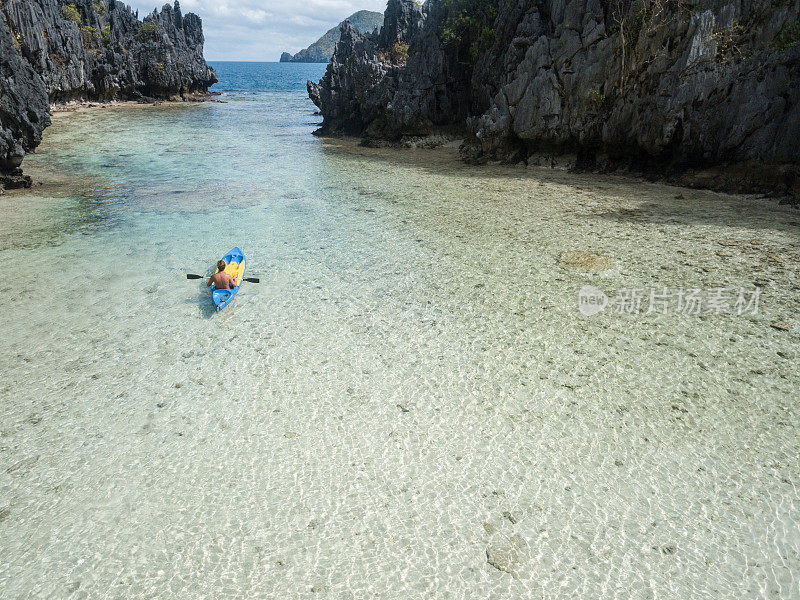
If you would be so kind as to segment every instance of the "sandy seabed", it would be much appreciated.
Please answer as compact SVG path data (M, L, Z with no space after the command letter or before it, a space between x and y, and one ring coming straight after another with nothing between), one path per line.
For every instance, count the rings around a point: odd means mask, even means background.
M26 264L25 284L1 286L7 316L15 315L0 356L0 598L554 598L685 599L800 598L799 323L800 212L763 199L690 190L614 177L493 166L469 167L454 160L454 150L366 150L346 141L320 141L287 159L284 141L244 157L230 152L227 166L253 178L224 184L211 158L201 177L128 179L121 175L152 157L169 174L171 152L201 161L208 135L161 137L157 149L107 135L135 117L113 108L61 118L28 170L46 181L42 187L1 197L0 262ZM204 270L222 250L241 244L261 285L244 286L229 310L214 315L202 284L185 281L184 272ZM650 290L732 290L728 308L686 315L671 298L666 312L648 310ZM60 142L86 135L96 169L48 183ZM588 285L605 293L610 303L593 317L580 313L577 293ZM174 111L164 129L177 128L196 111L218 120L233 104ZM617 309L616 298L634 288L644 295L640 313ZM735 310L738 289L760 291L758 310Z

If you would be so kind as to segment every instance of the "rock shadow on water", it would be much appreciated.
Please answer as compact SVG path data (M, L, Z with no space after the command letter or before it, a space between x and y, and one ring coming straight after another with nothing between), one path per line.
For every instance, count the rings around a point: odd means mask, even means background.
M761 229L781 232L797 236L800 232L800 210L780 205L768 199L717 195L709 191L700 191L692 192L687 190L659 201L645 201L633 206L622 207L593 213L597 217L622 223L693 225L709 225L723 227Z
M338 163L334 160L337 154L346 153L357 157L366 164L365 169L398 165L420 170L433 176L457 177L462 180L495 180L498 184L564 186L575 190L576 204L583 204L586 195L595 196L594 200L619 200L622 206L609 210L599 210L593 214L606 219L627 222L638 222L689 224L693 223L736 227L749 226L754 228L778 230L796 235L800 226L800 210L791 205L779 204L779 198L761 194L728 194L707 189L682 187L668 183L645 181L633 173L608 173L576 172L565 169L492 163L481 165L468 164L462 161L456 147L420 148L364 147L354 138L323 138L323 169L327 164L326 159L331 159L331 171L335 171ZM506 193L512 193L512 189L502 189Z

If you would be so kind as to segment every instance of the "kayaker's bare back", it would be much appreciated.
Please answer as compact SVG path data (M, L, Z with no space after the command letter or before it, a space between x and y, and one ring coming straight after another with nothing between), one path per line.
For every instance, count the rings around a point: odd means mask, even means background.
M219 271L210 277L207 286L215 285L216 289L232 289L237 286L233 277L224 271L226 264L224 261L219 261L217 266L218 266Z

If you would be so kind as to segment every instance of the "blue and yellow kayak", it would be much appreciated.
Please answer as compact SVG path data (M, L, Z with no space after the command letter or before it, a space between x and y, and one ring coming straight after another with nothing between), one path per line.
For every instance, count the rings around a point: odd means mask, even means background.
M239 284L231 290L222 289L218 289L213 285L211 286L212 294L212 301L215 307L218 312L228 306L235 296L240 287L245 274L246 266L245 256L240 248L235 247L223 257L227 265L225 271ZM215 273L219 271L218 268Z

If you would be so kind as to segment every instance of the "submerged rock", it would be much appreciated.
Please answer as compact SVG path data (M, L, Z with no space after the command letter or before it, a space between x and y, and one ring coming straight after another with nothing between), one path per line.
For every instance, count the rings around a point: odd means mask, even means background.
M496 569L511 574L515 579L519 577L518 573L520 568L524 565L528 557L527 546L524 540L518 534L513 534L507 538L497 540L486 547L486 557L488 564Z
M610 257L583 251L568 251L563 253L559 259L559 265L565 268L587 273L597 273L614 268L615 264L614 259Z
M16 473L19 475L24 475L28 473L33 466L37 463L39 459L39 455L35 455L18 461L13 464L6 469L6 473Z

